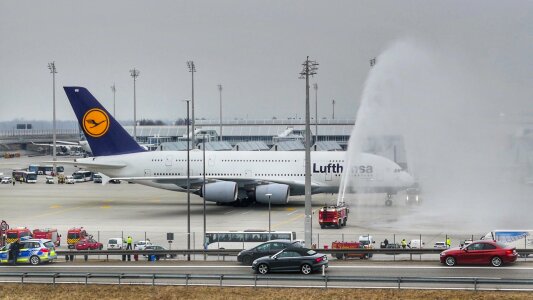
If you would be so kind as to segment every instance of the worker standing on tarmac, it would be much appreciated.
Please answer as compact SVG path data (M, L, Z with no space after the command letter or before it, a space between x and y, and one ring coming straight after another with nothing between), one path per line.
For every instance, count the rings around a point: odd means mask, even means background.
M401 244L402 248L405 249L406 249L407 243L405 239L402 239Z
M130 236L128 236L127 241L127 246L126 250L132 250L132 237ZM129 256L127 257L128 261L131 261L131 255L127 255Z
M451 247L451 240L448 236L446 239L446 247L449 248Z

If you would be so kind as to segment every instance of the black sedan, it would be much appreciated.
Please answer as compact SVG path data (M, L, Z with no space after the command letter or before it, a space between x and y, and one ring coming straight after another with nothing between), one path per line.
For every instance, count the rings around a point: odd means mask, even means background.
M263 257L255 260L252 265L252 269L259 274L265 274L276 271L299 272L305 275L311 274L314 271L322 269L322 266L328 267L328 262L326 254L321 254L311 249L295 247L289 247L271 256Z
M257 246L250 249L244 250L239 253L237 257L238 261L246 265L251 265L254 260L261 257L273 255L284 249L288 247L302 247L301 241L296 241L284 240L281 239L277 240L272 240L261 244Z
M153 255L157 261L163 258L168 259L172 258L176 258L176 254L162 254L155 252L156 253L143 254L143 256L148 257L148 259ZM167 249L161 246L155 245L145 246L144 250L148 251L149 250L162 251L167 250Z

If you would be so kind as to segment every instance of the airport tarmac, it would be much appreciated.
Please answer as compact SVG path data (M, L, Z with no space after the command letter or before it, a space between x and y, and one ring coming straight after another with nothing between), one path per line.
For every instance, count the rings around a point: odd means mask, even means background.
M6 220L12 227L25 226L31 229L51 227L57 229L66 236L68 228L82 225L96 238L105 244L106 238L131 236L136 240L150 239L166 246L166 232L175 233L175 241L171 248L182 248L186 243L187 221L187 194L163 190L136 184L123 183L102 185L89 182L72 184L44 184L44 176L39 176L38 183L32 184L0 185L0 219ZM337 195L313 195L313 242L321 246L339 240L353 241L363 234L372 234L377 244L386 238L391 242L399 242L403 237L408 240L422 238L427 246L431 247L435 241L444 241L446 234L452 237L452 245L456 245L462 240L479 237L483 232L466 232L456 224L435 223L430 220L419 220L418 226L408 226L400 229L393 226L398 218L409 214L418 207L404 205L401 194L395 196L395 204L391 207L384 207L385 194L368 195L356 206L351 207L347 226L341 229L321 229L318 223L318 210L324 203L335 204ZM259 229L268 230L268 205L255 204L245 207L238 207L207 202L206 207L207 231ZM271 218L272 230L297 232L297 239L304 239L304 197L292 197L287 206L272 206ZM191 193L191 227L193 247L201 247L203 227L203 199ZM40 156L9 159L0 159L0 171L9 176L12 169L26 167L31 163L43 164L52 158ZM65 173L69 175L74 171L73 167L65 166ZM73 160L60 156L60 160Z

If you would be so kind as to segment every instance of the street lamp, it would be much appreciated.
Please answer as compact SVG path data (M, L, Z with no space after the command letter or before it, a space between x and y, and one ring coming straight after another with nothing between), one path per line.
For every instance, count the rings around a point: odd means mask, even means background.
M49 62L48 67L53 78L53 163L53 168L52 172L55 174L57 172L56 167L56 159L57 161L56 152L56 117L55 96L55 75L57 72L56 66L55 65L55 61L54 61L50 63Z
M315 92L315 145L318 141L318 107L317 103L318 103L317 99L317 95L318 85L319 84L315 83L313 85Z
M220 135L219 140L222 141L222 85L220 84L218 85L219 95L219 104L220 110L219 108L220 122Z
M195 120L194 93L194 74L196 71L194 62L192 60L186 62L188 68L190 73L191 73L191 92L192 112L192 121L191 125L193 134L192 140L193 144L194 147L195 143Z
M137 141L136 128L137 123L136 120L136 78L139 76L140 72L140 71L134 68L135 69L130 70L130 75L132 76L134 85L134 137L135 141Z
M269 238L270 240L271 226L271 198L272 194L270 193L266 193L268 194L264 194L268 197L269 209L269 227L268 225Z
M190 148L189 125L189 104L190 100L182 100L186 102L187 110L187 120L186 118L187 126L187 250L190 250L190 224L191 220L190 211ZM190 253L188 253L187 256L187 260L190 261ZM205 236L204 239L205 241Z
M306 90L306 111L305 148L305 217L304 221L305 241L305 245L312 245L312 209L311 186L311 169L310 138L311 140L310 131L310 115L309 92L309 77L315 75L318 68L318 63L315 61L310 61L308 55L303 65L303 69L300 73L300 78L305 78L306 84L305 88Z
M335 101L333 98L332 103L332 119L336 118L335 117Z
M112 87L111 85L111 90L113 93L113 116L116 120L117 119L116 112L116 101L115 103L116 88L115 83L113 83Z
M206 154L205 145L205 136L204 134L202 141L203 147L203 173L202 171L203 177L203 187L202 193L203 197L203 240L204 250L207 248L205 246L206 242L206 200L205 196L206 176L206 161L205 152ZM206 257L205 251L204 254L204 260L206 260L207 255Z

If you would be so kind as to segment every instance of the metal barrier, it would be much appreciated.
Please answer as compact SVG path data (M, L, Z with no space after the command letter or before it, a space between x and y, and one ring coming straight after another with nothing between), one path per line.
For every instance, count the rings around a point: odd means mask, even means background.
M56 251L57 256L66 255L72 255L76 256L83 255L91 256L98 255L181 255L193 254L218 255L236 255L243 250L241 249L210 249L206 250L198 249L192 250L85 250L81 251L75 250L60 250ZM393 255L408 254L412 255L433 254L439 254L446 249L365 249L314 249L318 252L326 254L335 254L339 253L344 254L388 254ZM521 255L526 255L533 254L533 249L517 249L517 252Z
M143 283L148 283L152 285L182 285L189 286L193 280L216 281L218 286L224 286L223 282L233 281L233 284L229 283L225 286L252 286L256 287L281 286L274 282L283 282L283 287L291 287L290 281L304 282L303 281L313 282L312 286L317 287L328 288L328 283L385 283L392 284L399 289L404 288L409 288L404 285L409 283L428 284L445 284L450 288L458 284L471 285L473 290L478 290L480 285L519 285L528 286L533 285L533 279L529 278L508 279L492 278L476 278L460 277L456 278L444 277L390 277L356 276L298 275L291 276L287 275L233 275L229 274L211 275L183 274L148 273L93 273L71 272L67 273L57 272L0 272L0 278L20 278L20 283L24 285L25 279L36 278L43 278L50 279L50 281L40 282L31 281L34 283L56 284L58 279L83 279L85 284L97 284L102 282L92 282L88 279L116 279L118 284L122 284L124 280L144 280ZM182 283L155 282L158 280L182 280ZM235 281L249 281L251 284L236 284ZM194 283L194 285L214 285L207 283ZM322 282L322 286L315 285ZM347 284L345 287L354 287ZM260 282L266 282L263 286ZM500 287L496 287L493 289L500 289ZM292 286L302 286L300 284Z

